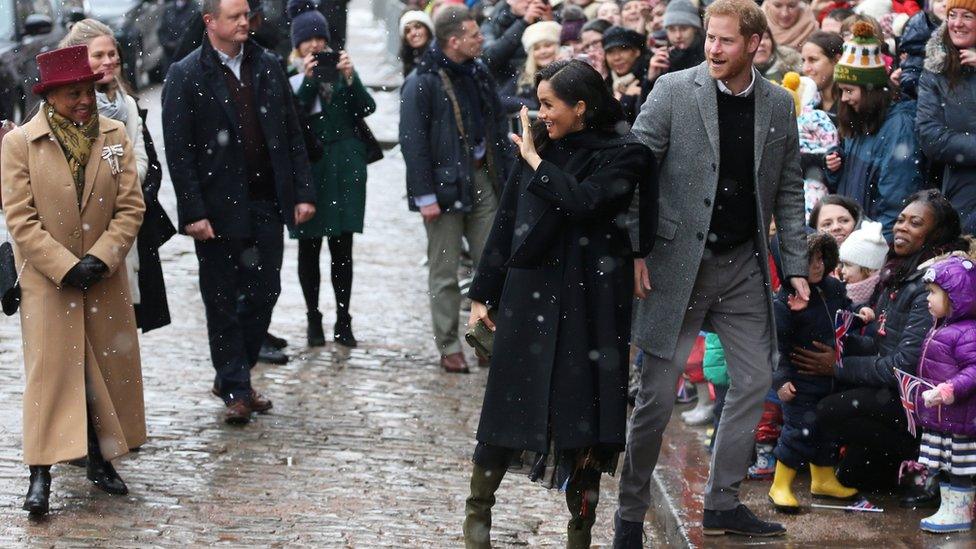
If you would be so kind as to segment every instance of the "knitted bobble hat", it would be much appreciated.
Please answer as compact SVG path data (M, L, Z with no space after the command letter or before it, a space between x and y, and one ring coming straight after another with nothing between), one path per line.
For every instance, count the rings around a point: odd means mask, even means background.
M874 34L874 27L869 23L861 21L854 24L852 30L853 35L852 39L844 43L841 58L835 66L834 77L835 82L862 86L883 87L888 86L888 76L880 50L880 42Z
M788 91L793 99L795 107L795 113L798 117L802 112L802 105L800 95L801 80L799 74L795 72L788 72L783 75L782 87Z
M332 42L328 23L325 17L318 9L319 0L289 0L287 8L288 15L291 19L291 39L293 47L297 49L300 44L315 38L323 38L328 43Z
M862 223L860 228L851 233L840 247L839 257L841 261L866 268L870 270L879 270L884 266L889 250L888 242L883 238L881 222L866 221Z
M406 27L411 23L419 23L426 26L431 36L433 36L433 23L430 17L426 12L419 10L411 10L406 12L401 16L400 23L400 36L403 37L406 32Z

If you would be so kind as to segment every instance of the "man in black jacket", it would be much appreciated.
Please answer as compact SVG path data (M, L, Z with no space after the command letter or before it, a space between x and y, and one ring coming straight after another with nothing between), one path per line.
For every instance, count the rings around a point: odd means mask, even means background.
M553 20L552 8L547 0L507 0L499 3L481 28L484 39L482 58L496 82L504 82L522 70L527 56L521 41L523 33L529 25L542 20Z
M400 142L405 162L409 207L423 216L428 238L429 288L435 339L441 355L441 366L448 372L468 372L458 334L461 295L457 276L462 237L467 239L473 261L477 265L494 216L499 188L514 160L508 141L506 115L501 105L494 80L479 59L483 38L470 12L462 6L447 6L440 11L435 21L436 45L427 51L401 88Z
M227 403L226 422L237 424L248 423L252 412L267 412L272 403L251 388L250 371L255 364L280 290L280 272L283 249L283 223L293 228L314 216L315 191L299 122L292 103L287 78L274 56L248 39L248 4L246 0L204 0L201 8L208 35L198 49L170 68L163 92L164 137L170 174L177 194L180 231L196 239L201 291L206 309L212 359L217 373L213 390Z

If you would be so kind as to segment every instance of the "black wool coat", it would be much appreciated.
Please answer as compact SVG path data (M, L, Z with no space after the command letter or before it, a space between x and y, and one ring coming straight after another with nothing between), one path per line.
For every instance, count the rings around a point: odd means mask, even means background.
M506 448L546 452L551 437L557 450L571 450L602 444L623 448L625 440L629 349L633 292L633 257L647 255L656 227L657 184L654 160L649 150L634 138L586 131L572 134L546 147L537 171L521 161L504 187L496 218L468 296L495 309L496 330L491 365L477 437L478 441ZM638 187L640 207L640 243L632 246L628 231L628 209Z
M140 303L134 306L138 328L145 332L168 325L171 321L161 263L158 251L161 246L176 234L176 230L167 214L160 204L158 198L162 177L162 169L148 127L145 123L147 111L140 108L139 113L143 120L143 136L148 159L148 170L142 188L146 208L143 221L137 239L137 250L139 261L138 282L140 297Z
M239 116L224 77L218 55L208 40L203 40L201 46L169 68L162 92L163 123L166 158L177 197L178 229L183 232L187 224L207 218L218 237L248 238L252 236L248 202L248 182ZM291 86L277 57L251 40L244 44L244 66L250 68L254 91L254 99L270 159L281 222L294 229L294 208L297 203L315 203L316 195L302 129L294 104Z

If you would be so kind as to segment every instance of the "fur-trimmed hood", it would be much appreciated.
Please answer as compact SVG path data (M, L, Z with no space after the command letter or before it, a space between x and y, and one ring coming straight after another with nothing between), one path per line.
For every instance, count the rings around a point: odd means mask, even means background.
M944 21L940 26L933 31L926 45L925 50L926 57L924 64L924 68L929 71L938 74L942 74L945 68L947 53L943 40L943 35L945 34L946 24Z

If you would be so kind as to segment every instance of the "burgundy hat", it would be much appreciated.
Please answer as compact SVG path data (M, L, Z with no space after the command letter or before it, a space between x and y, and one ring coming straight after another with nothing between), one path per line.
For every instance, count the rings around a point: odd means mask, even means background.
M44 53L36 56L36 62L39 70L40 80L31 88L34 94L41 95L50 89L65 85L86 82L92 82L102 78L102 73L92 73L88 59L88 49L85 44L63 48Z

